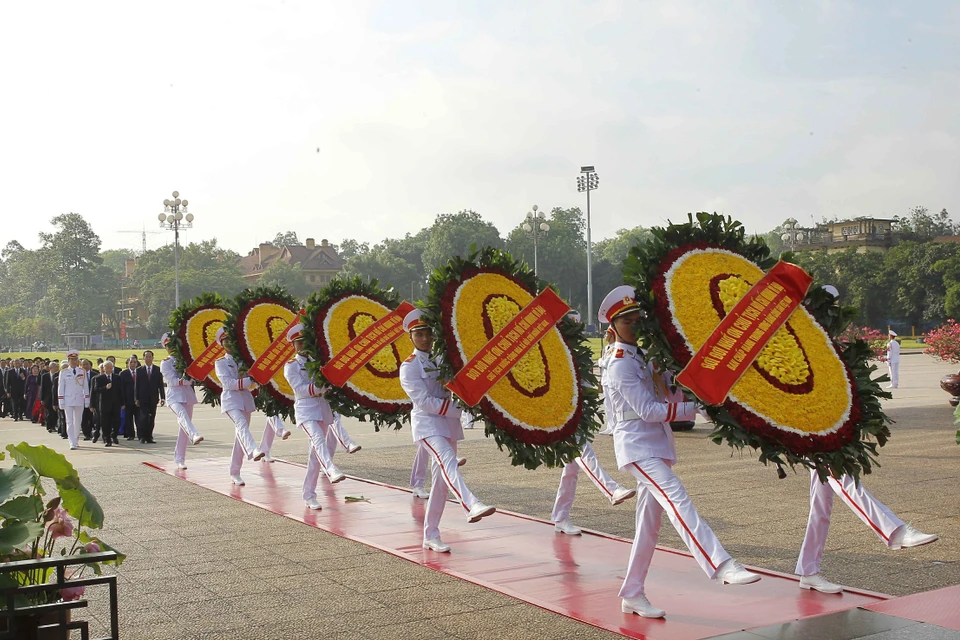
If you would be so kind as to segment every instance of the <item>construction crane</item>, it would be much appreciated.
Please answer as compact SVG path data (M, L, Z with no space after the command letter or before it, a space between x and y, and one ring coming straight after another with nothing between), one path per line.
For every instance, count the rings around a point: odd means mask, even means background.
M142 241L142 249L141 253L145 253L147 250L147 234L158 235L163 233L160 231L147 231L144 225L144 229L138 231L132 230L120 230L116 232L121 233L136 233L141 235Z

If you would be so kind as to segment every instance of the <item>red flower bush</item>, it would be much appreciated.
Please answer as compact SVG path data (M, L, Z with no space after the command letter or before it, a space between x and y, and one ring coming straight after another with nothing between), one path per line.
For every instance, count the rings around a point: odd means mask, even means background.
M847 343L861 340L868 344L876 360L886 362L887 358L886 343L888 339L887 335L878 330L867 327L861 327L850 324L839 336L839 341Z
M933 356L942 361L955 364L960 362L960 324L950 318L945 324L929 332L925 342L927 346L924 350L925 354Z

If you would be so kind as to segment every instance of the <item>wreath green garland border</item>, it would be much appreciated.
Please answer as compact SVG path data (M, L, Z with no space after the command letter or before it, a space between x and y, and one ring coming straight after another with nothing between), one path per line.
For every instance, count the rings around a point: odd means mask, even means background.
M328 360L322 356L315 325L318 315L324 312L333 303L347 296L358 295L368 297L391 309L396 309L402 300L393 288L385 290L380 288L378 280L373 279L368 282L358 276L350 278L336 278L320 290L311 294L307 302L304 323L304 347L314 360L306 366L316 385L326 385L324 397L329 403L333 411L355 418L362 422L370 421L378 433L382 429L390 428L397 430L401 429L404 422L408 422L411 407L407 405L391 411L385 407L378 408L364 405L347 390L328 383L320 371Z
M272 302L286 307L296 314L301 306L301 301L289 293L281 286L258 285L244 290L228 301L227 307L229 312L225 324L226 330L230 336L230 354L246 368L252 367L253 361L242 349L237 338L237 317L251 304L259 302ZM255 398L257 408L268 416L280 416L285 420L294 420L293 402L278 393L269 384L258 388Z
M889 424L893 422L882 410L880 399L893 397L879 386L888 379L886 375L872 377L877 368L870 363L871 349L862 339L844 343L839 337L855 315L856 309L839 307L832 296L815 283L802 303L832 339L842 360L848 368L856 386L861 418L854 428L855 434L851 442L834 451L797 455L775 440L747 431L729 412L718 406L704 407L715 425L709 439L719 445L725 443L738 450L749 448L759 451L759 461L765 464L800 466L816 469L822 481L830 474L839 477L845 473L859 479L860 473L869 474L877 462L878 448L884 446L890 436ZM624 282L636 288L638 302L643 312L638 328L638 340L649 356L676 374L683 369L674 357L667 337L657 318L654 284L661 262L677 248L698 243L705 243L737 253L766 271L776 263L764 241L756 235L747 240L743 225L728 216L701 212L688 215L688 223L652 228L649 240L633 247L623 265ZM792 254L784 253L780 258L789 262Z
M533 469L542 465L557 467L571 462L581 454L579 443L592 441L594 435L602 426L598 417L601 404L598 381L592 371L594 362L591 349L585 339L583 324L574 322L567 316L557 326L570 351L582 385L582 414L575 431L567 438L549 445L536 445L520 442L498 426L479 410L480 405L471 408L458 401L462 410L484 421L486 437L493 437L500 451L507 449L513 465ZM552 285L538 278L526 263L518 263L508 252L490 247L478 250L472 245L470 255L465 258L456 256L446 264L434 270L429 279L429 297L422 317L433 328L434 340L433 353L444 355L439 364L440 379L450 380L457 372L448 353L456 347L447 344L441 317L443 298L449 282L460 281L465 270L472 268L494 268L509 274L534 295Z
M168 324L170 344L173 348L173 354L176 370L182 376L189 365L184 356L184 345L180 337L181 330L184 328L187 317L200 308L222 307L229 314L226 300L216 293L205 293L188 301L175 309ZM209 378L199 381L203 394L202 403L217 407L220 403L221 388Z

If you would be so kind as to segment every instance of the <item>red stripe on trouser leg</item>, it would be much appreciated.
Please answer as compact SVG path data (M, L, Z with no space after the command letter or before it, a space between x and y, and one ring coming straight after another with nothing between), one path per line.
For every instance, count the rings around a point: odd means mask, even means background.
M447 485L457 498L462 507L466 511L469 513L469 510L464 503L462 496L456 488L454 484L450 479L442 462L442 460L438 452L425 439L420 441L428 447L435 457L445 480Z
M596 476L589 468L586 464L583 463L582 458L577 457L576 461L578 466L588 474L596 485L601 488L603 492L607 494L610 498L613 495L607 488Z
M664 498L670 506L677 518L700 552L714 571L716 571L717 567L692 532L681 516L677 508L669 498L664 490L640 467L633 461L633 466L643 475L646 480L656 488Z
M889 543L889 537L885 535L879 526L871 520L862 507L852 499L843 486L835 477L831 475L831 480L835 482L840 489L843 496L849 505L851 505L874 530L885 542Z
M313 442L313 438L310 432L306 428L304 424L301 424L300 427L305 433L307 435L310 442L310 448L325 475L327 472L327 468L324 464L319 452Z

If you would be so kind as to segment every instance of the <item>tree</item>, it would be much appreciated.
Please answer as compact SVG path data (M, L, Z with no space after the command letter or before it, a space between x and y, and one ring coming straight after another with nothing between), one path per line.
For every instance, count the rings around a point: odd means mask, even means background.
M622 228L618 230L613 238L603 239L594 243L592 251L594 260L604 260L613 265L620 265L627 257L631 248L636 245L645 242L653 236L650 230L640 226L630 229Z
M342 274L347 277L358 276L369 279L377 279L384 288L392 287L398 291L402 297L421 297L421 284L425 281L414 265L397 255L389 248L382 245L376 245L373 249L365 253L355 255L346 261Z
M427 273L448 261L451 257L469 255L471 246L481 247L488 246L502 248L504 244L497 229L492 223L484 221L479 213L469 210L464 210L454 214L440 214L428 231L426 242L422 252L422 263Z
M906 239L922 241L929 240L939 236L947 236L954 235L958 229L951 219L948 211L944 208L939 213L931 215L926 207L916 206L910 210L906 216L902 217L896 216L894 225L895 229Z
M271 244L278 247L282 246L297 245L301 244L297 237L297 233L293 231L287 231L282 233L278 232L274 238L270 243Z
M100 257L103 265L111 269L122 277L125 275L126 264L126 260L135 258L134 251L127 249L111 249L100 252Z
M258 281L258 284L282 286L285 290L295 297L304 298L316 289L308 284L302 272L300 262L292 264L281 260L275 260L262 274Z
M370 250L369 243L365 242L361 243L354 239L344 239L340 246L334 244L334 248L340 257L345 261L350 258L357 255L366 253Z

